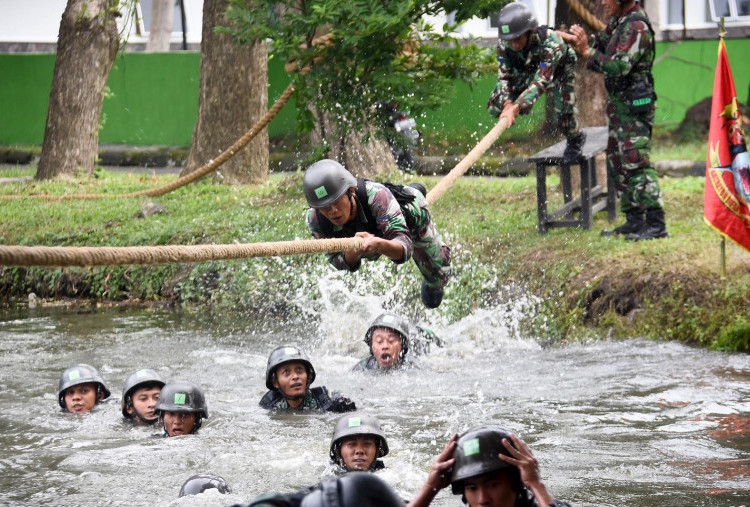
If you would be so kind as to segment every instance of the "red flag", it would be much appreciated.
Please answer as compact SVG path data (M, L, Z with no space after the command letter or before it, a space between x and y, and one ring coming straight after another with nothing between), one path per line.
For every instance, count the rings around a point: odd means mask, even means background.
M750 162L741 126L741 117L734 84L723 38L720 39L711 112L704 199L704 218L708 224L719 232L739 245L750 251Z

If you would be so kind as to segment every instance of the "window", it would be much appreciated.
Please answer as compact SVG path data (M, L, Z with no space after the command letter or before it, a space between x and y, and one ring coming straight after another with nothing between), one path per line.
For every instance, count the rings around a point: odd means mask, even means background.
M723 16L727 21L736 20L745 17L750 17L750 0L709 0L711 15L713 21L719 21Z
M138 35L147 36L150 30L150 26L152 18L152 8L153 0L139 0L136 4L136 32ZM182 33L183 30L182 21L183 16L181 11L182 7L182 2L179 0L174 0L174 7L173 33Z

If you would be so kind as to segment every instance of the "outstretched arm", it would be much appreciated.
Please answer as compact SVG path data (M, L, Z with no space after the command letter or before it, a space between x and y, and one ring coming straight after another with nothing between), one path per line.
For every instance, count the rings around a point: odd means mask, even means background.
M443 450L438 456L433 464L426 481L414 498L409 502L408 507L424 507L429 506L431 502L440 490L446 487L450 484L451 474L451 470L455 460L452 456L456 446L458 435L454 434L449 441Z

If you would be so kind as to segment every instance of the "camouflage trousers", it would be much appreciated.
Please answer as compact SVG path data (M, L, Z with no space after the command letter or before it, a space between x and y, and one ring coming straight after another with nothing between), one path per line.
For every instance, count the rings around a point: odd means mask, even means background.
M576 103L574 66L570 65L564 72L551 81L546 89L548 96L552 92L553 107L558 128L563 135L567 138L575 137L580 131L579 125L575 116L577 112ZM527 89L531 82L531 75L528 79L521 83L511 85L511 95L510 99L514 101Z
M633 210L641 210L662 208L663 204L657 173L650 163L650 150L651 134L654 117L654 112L635 115L623 104L610 98L606 108L609 124L609 134L606 152L607 170L621 199L620 208L623 213Z
M412 257L427 285L431 288L444 287L448 282L451 276L451 252L449 247L443 243L442 239L430 217L429 211L425 209L425 216L427 220L411 231L411 236L413 247Z
M444 287L448 282L452 274L451 265L451 255L450 248L444 243L431 218L426 199L420 192L410 187L406 187L407 191L414 193L416 197L413 203L407 206L406 211L411 215L414 226L409 230L413 246L412 257L423 278L430 288Z

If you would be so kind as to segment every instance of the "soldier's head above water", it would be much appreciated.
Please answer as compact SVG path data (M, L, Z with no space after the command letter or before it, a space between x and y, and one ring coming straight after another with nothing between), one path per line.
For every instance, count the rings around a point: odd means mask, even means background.
M179 380L168 382L162 389L154 410L154 414L163 425L165 436L172 437L197 433L202 425L202 420L208 418L207 405L202 391L195 383Z
M127 378L123 387L121 406L122 416L138 425L144 424L147 425L155 424L158 420L154 410L165 382L161 376L153 370L147 369L140 369L133 373Z
M87 412L96 405L109 397L110 393L97 369L87 364L77 364L66 369L59 380L58 401L61 408L65 411L79 414Z
M386 438L378 419L371 415L359 412L355 412L344 416L338 420L332 436L329 454L331 459L342 471L347 472L356 470L363 471L372 471L380 469L384 466L380 458L388 454L389 450Z

